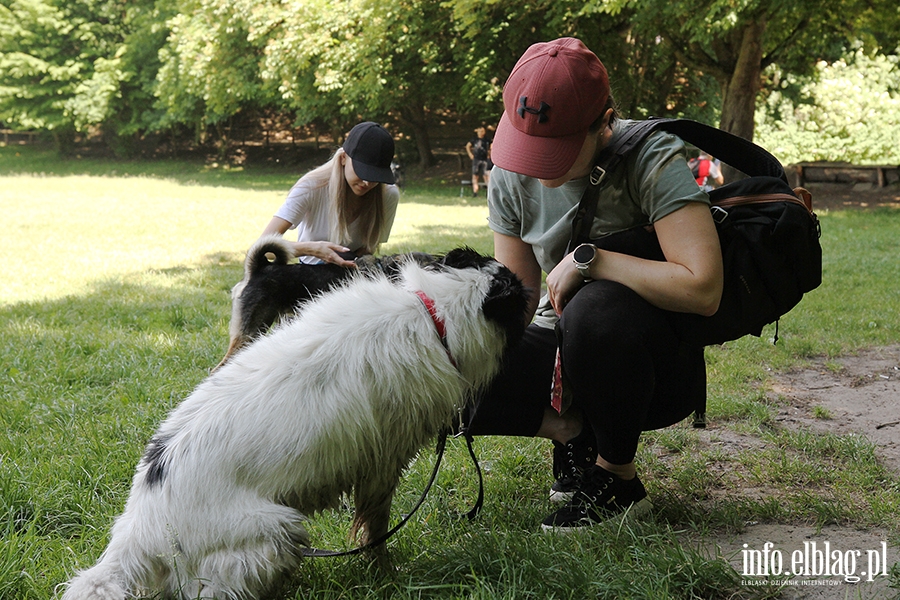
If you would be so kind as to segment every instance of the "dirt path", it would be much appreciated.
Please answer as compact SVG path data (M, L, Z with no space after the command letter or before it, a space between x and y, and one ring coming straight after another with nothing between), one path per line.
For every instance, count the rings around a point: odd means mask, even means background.
M809 368L779 376L772 391L790 402L778 414L777 419L786 426L791 428L834 433L840 435L851 433L862 434L877 446L878 457L890 469L900 473L900 345L871 349L854 356L846 356L827 362L819 361Z
M900 597L900 590L889 588L889 577L884 575L900 558L900 549L885 530L861 530L851 527L835 525L819 528L801 525L767 524L749 524L741 533L723 535L715 539L717 555L729 561L739 574L748 573L750 554L758 561L761 557L782 558L784 571L790 571L793 557L800 559L799 564L810 569L810 574L799 574L791 580L786 574L768 577L757 575L746 579L755 583L766 581L787 582L780 597L790 600L884 599ZM809 367L777 376L770 393L782 404L776 418L784 427L800 430L863 435L876 446L876 457L888 468L900 474L900 344L884 348L877 348L832 360L821 359L813 362ZM710 444L721 444L726 450L730 444L743 450L752 445L753 439L714 429L704 433ZM829 554L840 563L827 574L813 572L816 557ZM853 577L851 573L861 578L853 583Z

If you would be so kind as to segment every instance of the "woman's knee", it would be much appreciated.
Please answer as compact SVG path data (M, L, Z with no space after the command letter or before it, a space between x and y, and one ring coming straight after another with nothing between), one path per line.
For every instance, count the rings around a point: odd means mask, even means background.
M559 324L562 338L566 345L571 343L579 346L584 343L601 348L640 342L655 326L664 324L655 312L659 312L631 289L615 282L607 281L595 281L582 288L573 298L561 315Z

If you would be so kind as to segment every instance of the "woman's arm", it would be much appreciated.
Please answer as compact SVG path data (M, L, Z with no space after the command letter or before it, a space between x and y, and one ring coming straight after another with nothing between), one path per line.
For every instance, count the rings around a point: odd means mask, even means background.
M707 205L692 202L653 223L666 261L653 261L613 252L601 250L591 265L590 274L592 279L607 279L624 284L655 306L668 310L710 316L716 312L721 298L723 282L722 256L717 233ZM559 313L582 284L582 279L575 267L570 253L546 277L552 305Z
M494 232L494 254L496 259L515 273L526 287L531 291L526 319L526 324L532 320L540 298L541 278L541 269L535 257L531 246L519 238Z
M343 267L352 268L356 266L354 262L341 257L337 252L349 252L350 250L343 246L323 241L313 242L288 242L292 248L295 256L312 256ZM283 234L293 225L288 221L274 215L263 231L261 235L274 234Z

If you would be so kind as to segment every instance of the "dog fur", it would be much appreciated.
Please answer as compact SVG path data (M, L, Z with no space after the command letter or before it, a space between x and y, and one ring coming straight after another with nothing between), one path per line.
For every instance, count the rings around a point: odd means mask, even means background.
M355 509L353 535L363 544L379 538L388 528L391 499L402 473L421 447L452 422L454 414L496 374L504 349L522 334L528 293L513 273L496 261L467 249L456 249L425 267L414 261L404 262L394 282L386 275L354 276L342 285L309 301L300 313L236 354L169 414L150 441L136 469L126 507L112 527L109 544L96 565L80 573L67 584L63 600L122 600L132 595L161 592L165 597L238 599L257 598L300 562L299 547L309 543L303 517L337 505L342 494L353 494ZM416 290L433 299L435 315L445 323L445 343Z
M357 266L356 270L329 263L311 264L289 262L293 257L293 250L282 236L273 234L263 236L252 245L245 258L243 279L232 288L232 313L229 326L229 345L224 356L214 370L224 365L233 354L269 329L279 319L293 314L302 304L346 280L357 271L367 274L385 274L392 278L398 276L400 265L412 259L424 265L434 261L434 257L419 252L381 257L369 255L357 257L351 253L342 254L343 258L354 261ZM273 262L267 258L268 253L274 256Z

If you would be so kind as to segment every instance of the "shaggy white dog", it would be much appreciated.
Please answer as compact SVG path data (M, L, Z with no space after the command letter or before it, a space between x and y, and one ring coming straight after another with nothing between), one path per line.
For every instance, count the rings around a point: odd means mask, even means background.
M297 317L247 347L207 379L167 417L150 441L138 466L123 514L116 519L108 546L96 565L69 581L63 600L121 600L133 594L161 592L169 598L256 598L299 562L299 547L309 543L302 516L336 505L342 493L352 493L355 504L354 532L362 543L377 539L387 530L392 495L404 469L424 444L450 423L455 413L496 373L504 348L521 334L528 293L516 277L498 262L467 249L455 249L428 268L414 262L404 265L394 284L385 276L354 277L346 284L309 302Z

